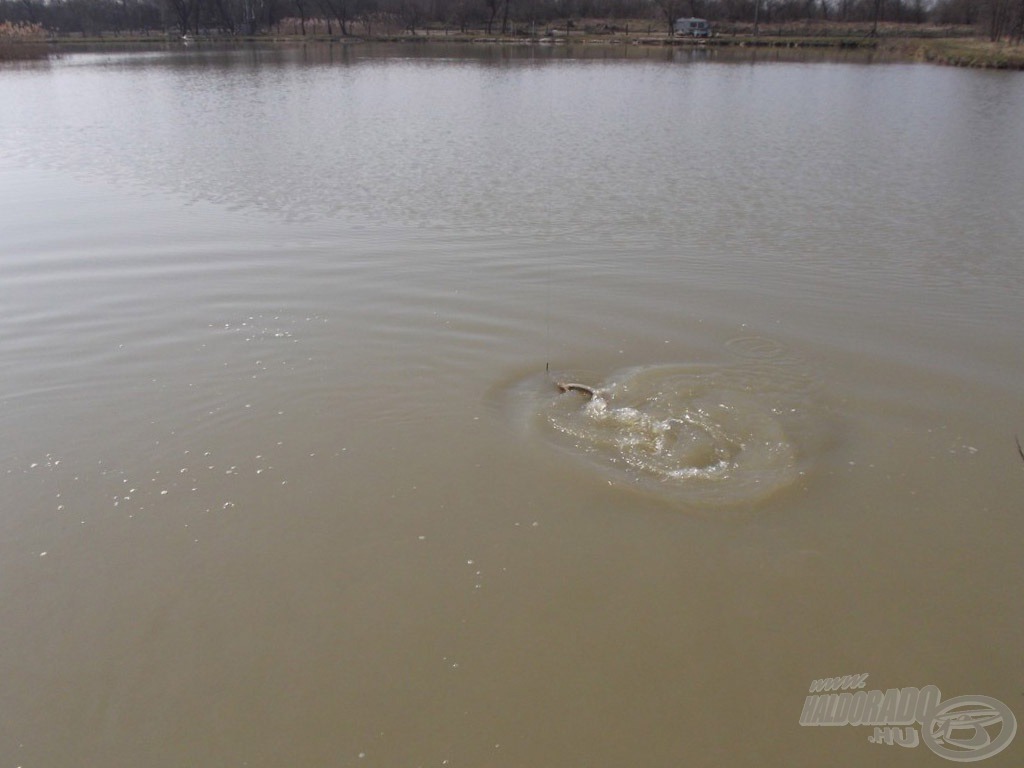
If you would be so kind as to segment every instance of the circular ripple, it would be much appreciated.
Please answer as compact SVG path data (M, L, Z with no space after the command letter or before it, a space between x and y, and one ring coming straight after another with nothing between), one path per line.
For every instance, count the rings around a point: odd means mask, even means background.
M748 336L735 338L727 341L725 345L729 351L741 358L759 360L772 360L782 358L787 351L785 346L778 342L769 338L757 336Z
M542 437L583 460L609 478L695 505L718 506L758 502L794 483L807 467L805 444L811 437L815 420L807 393L813 389L810 377L797 374L792 364L778 366L778 375L759 355L755 364L726 366L670 365L636 367L620 371L601 381L552 373L553 381L581 383L594 389L594 396L578 391L560 392L552 380L537 376L519 384L517 400L528 408L527 420Z

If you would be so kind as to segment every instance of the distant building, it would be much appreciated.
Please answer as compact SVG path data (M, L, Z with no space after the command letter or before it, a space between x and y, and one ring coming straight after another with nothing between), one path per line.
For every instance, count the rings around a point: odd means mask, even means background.
M680 35L694 37L710 37L711 33L711 26L706 20L698 18L679 18L675 20L673 27L675 34Z

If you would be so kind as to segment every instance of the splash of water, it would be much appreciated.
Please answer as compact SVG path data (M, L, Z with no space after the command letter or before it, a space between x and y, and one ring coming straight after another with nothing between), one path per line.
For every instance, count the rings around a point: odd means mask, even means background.
M784 348L764 338L735 339L726 346L734 361L724 365L657 365L622 369L599 382L590 380L582 390L560 391L546 382L533 381L521 383L522 392L532 391L527 419L541 436L600 471L611 480L699 506L717 506L756 503L795 483L808 467L822 419L815 406L813 392L818 384L801 363L789 357Z

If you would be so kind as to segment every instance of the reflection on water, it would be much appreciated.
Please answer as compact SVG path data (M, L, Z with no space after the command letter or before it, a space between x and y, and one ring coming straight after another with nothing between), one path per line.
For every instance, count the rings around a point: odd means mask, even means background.
M863 730L798 727L810 680L868 671L871 689L936 684L945 695L987 695L1017 707L1024 563L1020 557L1022 348L1024 83L1018 75L842 60L736 61L671 49L331 46L204 48L73 53L45 63L0 68L0 492L0 757L13 765L804 765L827 753L836 765L925 763L930 753L869 745ZM558 392L551 379L565 376L597 392ZM1012 765L1015 744L986 763Z

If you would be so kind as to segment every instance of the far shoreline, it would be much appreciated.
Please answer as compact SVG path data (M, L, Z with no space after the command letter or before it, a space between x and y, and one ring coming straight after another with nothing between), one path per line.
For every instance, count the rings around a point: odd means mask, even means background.
M155 33L90 36L50 36L40 39L13 42L0 47L0 61L45 57L48 53L80 46L126 46L229 44L288 44L321 43L348 45L375 43L396 43L412 45L430 43L508 46L585 46L616 46L667 47L697 50L825 50L874 52L897 61L918 61L960 67L1024 71L1024 46L984 40L972 36L967 30L921 26L910 30L889 28L874 36L861 25L856 25L807 28L802 35L796 25L764 28L757 34L737 26L706 39L687 38L654 32L651 24L634 24L634 31L607 25L600 31L581 23L569 28L549 29L546 34L488 35L478 31L462 32L432 28L396 34L362 35L267 33L247 35L209 33L184 37L175 34Z

